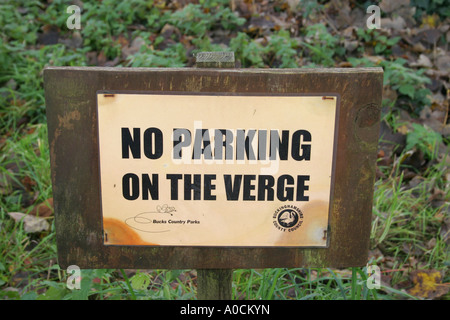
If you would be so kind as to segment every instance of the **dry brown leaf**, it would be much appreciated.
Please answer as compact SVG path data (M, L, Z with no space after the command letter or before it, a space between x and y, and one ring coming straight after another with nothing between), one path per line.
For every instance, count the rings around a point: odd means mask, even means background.
M391 29L398 30L396 31L402 30L406 27L406 23L404 19L400 16L395 16L397 17L389 18L382 18L381 21L381 26L386 29Z
M25 214L20 212L9 212L8 215L18 223L23 222L23 227L25 232L28 233L35 233L48 230L50 226L48 222L44 219L39 217L34 216Z
M448 74L450 71L450 55L442 55L438 57L436 61L436 67L440 70L446 71Z
M450 217L446 217L443 221L440 233L440 236L443 242L444 242L448 245L450 245Z
M141 37L135 37L137 38L133 39L129 46L123 46L121 50L122 56L125 60L128 56L136 54L140 49L141 47L146 45L145 40Z
M379 5L382 11L388 13L392 12L398 9L403 6L405 6L406 7L410 5L410 0L382 0L380 4Z
M37 183L31 177L27 176L25 176L21 181L27 191L32 191L34 187L35 187Z
M426 55L422 54L421 53L417 61L415 62L410 63L410 66L413 67L419 67L432 68L433 66L432 62L431 61Z
M48 217L52 215L54 210L53 207L53 198L49 198L32 209L30 213L28 214L35 216L43 218L44 217Z

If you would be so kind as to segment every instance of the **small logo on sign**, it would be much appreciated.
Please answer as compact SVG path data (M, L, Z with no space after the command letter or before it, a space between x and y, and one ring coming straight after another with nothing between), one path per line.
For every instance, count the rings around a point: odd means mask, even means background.
M273 216L273 222L275 227L281 231L286 232L292 232L298 229L302 225L303 221L303 214L299 208L295 206L291 205L284 205L276 210Z

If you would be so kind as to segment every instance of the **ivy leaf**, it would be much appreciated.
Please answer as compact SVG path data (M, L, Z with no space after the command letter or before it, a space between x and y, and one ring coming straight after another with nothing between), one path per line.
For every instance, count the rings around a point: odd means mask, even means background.
M145 273L139 272L138 272L130 279L132 288L136 290L142 290L146 289L149 285L151 280L149 275Z
M408 132L406 142L406 150L410 150L415 147L422 151L428 159L435 159L438 155L438 147L442 142L442 136L438 133L428 127L413 123L412 126L412 131Z
M408 84L404 84L399 87L399 92L410 97L412 99L414 99L415 89L413 85Z

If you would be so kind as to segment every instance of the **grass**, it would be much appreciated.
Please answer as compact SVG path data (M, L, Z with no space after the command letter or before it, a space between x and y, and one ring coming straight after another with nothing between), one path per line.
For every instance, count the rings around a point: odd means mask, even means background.
M369 290L366 285L367 275L364 268L354 268L349 272L342 272L330 269L286 269L275 268L275 269L251 270L236 270L234 273L233 298L255 300L259 299L266 300L278 299L287 300L357 300L361 299L366 300L377 298L376 290Z
M417 250L421 251L421 261L426 263L430 269L448 263L448 257L447 247L440 237L436 237L440 230L443 212L441 207L433 208L430 202L430 195L433 189L444 183L442 177L446 169L444 165L439 164L434 167L430 168L420 184L409 189L403 185L404 175L401 173L387 181L378 181L375 190L374 219L372 225L372 233L373 245L385 248L386 252L396 258L401 256L400 251L407 253L401 258L405 261L410 258L410 252ZM432 246L429 241L433 241Z
M353 65L376 65L364 56L365 46L361 46L354 57L347 56L340 39L322 24L303 25L296 39L288 30L274 30L270 35L255 39L254 32L247 30L247 20L236 15L229 7L229 1L202 1L177 9L164 7L163 2L139 0L123 2L114 10L108 9L115 1L84 1L81 36L83 44L75 48L59 43L43 44L40 39L54 28L61 40L70 40L75 34L65 28L67 0L53 0L50 5L40 1L3 1L0 6L0 299L44 300L113 299L196 299L196 270L117 270L113 269L81 270L81 290L69 290L66 285L72 275L60 268L56 260L57 253L53 216L45 218L50 224L49 230L37 233L25 233L23 222L15 222L7 213L14 212L28 213L52 196L42 71L45 66L88 66L91 56L108 61L118 60L116 66L149 67L187 67L194 52L214 50L232 50L243 68L335 66L336 62L347 59ZM437 143L449 143L420 126L409 134L408 148L390 165L377 167L385 175L375 183L370 259L368 263L379 266L382 277L381 288L370 289L367 285L371 278L366 267L338 270L326 268L305 268L243 269L233 270L232 299L263 300L355 300L418 299L406 290L414 285L410 277L412 270L439 270L443 276L442 282L444 286L450 282L448 271L450 263L448 246L445 241L445 220L448 214L449 194L446 159L438 159L435 148ZM380 64L386 71L385 85L396 91L401 102L410 106L410 113L417 116L424 105L429 105L430 90L425 87L430 81L423 69L410 69L405 60L391 57L391 47L400 41L362 30L356 33L360 40L376 47L370 49L383 56ZM423 150L429 164L425 169L411 167L404 161L413 150ZM384 117L394 129L399 127L397 101L387 101ZM318 16L325 6L313 0L304 2L304 17ZM121 51L140 36L145 44L136 52L124 58ZM160 33L166 27L179 29L181 37L176 32L169 36ZM215 31L225 35L226 41L212 36ZM442 205L435 205L435 198L444 198ZM440 299L450 299L448 292ZM412 180L411 171L417 176Z

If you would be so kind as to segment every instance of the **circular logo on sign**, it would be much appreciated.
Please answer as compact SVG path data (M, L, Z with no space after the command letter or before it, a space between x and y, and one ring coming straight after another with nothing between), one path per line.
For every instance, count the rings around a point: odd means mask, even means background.
M286 205L281 207L276 210L273 216L273 222L275 227L281 231L285 232L286 231L291 232L297 230L301 225L303 221L303 214L299 208L295 206L291 205Z

